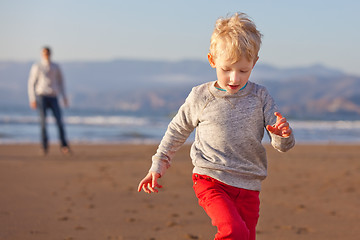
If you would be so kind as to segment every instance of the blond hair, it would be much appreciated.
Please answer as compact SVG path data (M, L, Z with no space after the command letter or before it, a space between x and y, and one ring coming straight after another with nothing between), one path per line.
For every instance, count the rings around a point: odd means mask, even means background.
M225 57L225 58L234 62L238 61L242 57L246 57L250 61L257 59L260 48L262 35L257 29L254 23L246 14L242 13L236 13L232 16L227 18L219 18L216 22L215 26L210 42L210 54L216 58L220 56Z

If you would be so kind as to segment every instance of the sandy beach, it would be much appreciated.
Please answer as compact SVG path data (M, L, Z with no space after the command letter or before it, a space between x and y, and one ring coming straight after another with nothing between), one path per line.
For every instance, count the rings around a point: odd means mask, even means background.
M51 146L49 155L45 157L40 155L38 145L26 145L0 145L0 240L143 240L213 239L216 229L212 226L208 217L198 204L192 188L191 172L192 168L188 145L184 146L177 154L170 169L160 182L164 187L160 193L150 195L136 192L137 184L145 175L151 165L151 157L157 146L153 145L73 145L73 156L62 156L56 145ZM360 147L355 145L333 145L298 145L287 153L279 153L267 145L267 149L269 164L268 177L263 183L261 195L261 210L257 233L257 240L295 240L299 239L330 240L358 240L360 235Z

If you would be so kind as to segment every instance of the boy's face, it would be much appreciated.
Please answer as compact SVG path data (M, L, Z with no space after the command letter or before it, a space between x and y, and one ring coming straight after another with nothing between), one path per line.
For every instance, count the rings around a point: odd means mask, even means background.
M225 90L231 94L237 93L247 83L253 68L256 63L258 58L253 61L249 61L244 57L238 61L234 63L230 60L224 58L220 56L215 58L210 54L208 54L209 64L214 68L216 68L217 77L217 81L216 86Z

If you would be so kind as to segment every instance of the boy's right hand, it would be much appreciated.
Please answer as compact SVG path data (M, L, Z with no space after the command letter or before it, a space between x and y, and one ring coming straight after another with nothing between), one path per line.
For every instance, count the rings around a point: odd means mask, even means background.
M161 176L159 173L153 172L149 172L146 176L140 183L138 187L138 192L140 192L142 188L144 192L149 193L153 193L151 192L157 193L158 191L159 190L155 188L162 188L162 186L157 183L158 178L162 177Z

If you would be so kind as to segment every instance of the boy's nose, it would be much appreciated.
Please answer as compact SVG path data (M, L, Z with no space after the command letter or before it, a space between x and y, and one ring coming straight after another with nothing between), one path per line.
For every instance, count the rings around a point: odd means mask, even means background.
M238 73L234 72L233 71L230 77L230 82L234 84L236 84L240 82L240 77Z

